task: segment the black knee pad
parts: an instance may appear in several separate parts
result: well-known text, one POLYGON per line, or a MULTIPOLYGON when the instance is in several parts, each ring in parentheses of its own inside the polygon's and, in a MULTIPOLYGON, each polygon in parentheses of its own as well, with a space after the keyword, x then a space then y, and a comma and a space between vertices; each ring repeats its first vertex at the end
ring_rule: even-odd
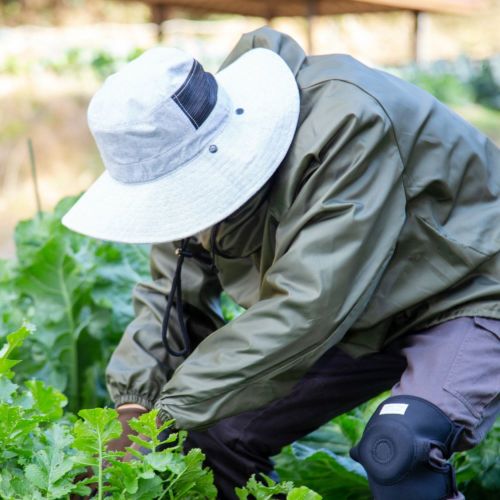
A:
POLYGON ((367 473, 370 486, 375 500, 440 500, 453 497, 457 493, 453 468, 447 461, 463 428, 454 423, 435 405, 421 398, 413 396, 395 396, 387 399, 379 406, 367 424, 361 440, 351 451, 351 457, 363 465, 367 473))

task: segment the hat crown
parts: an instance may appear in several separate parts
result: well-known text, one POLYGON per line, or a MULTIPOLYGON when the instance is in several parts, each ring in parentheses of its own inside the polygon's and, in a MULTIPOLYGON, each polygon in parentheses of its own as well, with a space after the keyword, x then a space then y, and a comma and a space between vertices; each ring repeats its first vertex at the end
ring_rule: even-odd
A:
POLYGON ((205 147, 221 129, 228 118, 231 105, 229 98, 210 73, 205 72, 200 63, 181 50, 170 48, 155 48, 149 50, 109 77, 92 99, 88 111, 88 121, 104 163, 111 176, 124 183, 148 182, 175 170, 188 162, 205 147))

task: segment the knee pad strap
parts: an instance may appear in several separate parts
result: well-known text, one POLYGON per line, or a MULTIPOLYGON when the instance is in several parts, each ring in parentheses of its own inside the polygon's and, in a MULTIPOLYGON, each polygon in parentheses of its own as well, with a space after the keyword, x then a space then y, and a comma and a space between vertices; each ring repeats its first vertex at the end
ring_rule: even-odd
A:
POLYGON ((363 465, 367 472, 370 485, 376 499, 388 500, 405 498, 405 500, 437 500, 450 497, 456 492, 453 470, 450 464, 446 461, 453 452, 453 448, 462 428, 454 423, 435 405, 421 398, 413 396, 396 396, 387 399, 379 406, 367 424, 362 439, 351 451, 351 457, 363 465))

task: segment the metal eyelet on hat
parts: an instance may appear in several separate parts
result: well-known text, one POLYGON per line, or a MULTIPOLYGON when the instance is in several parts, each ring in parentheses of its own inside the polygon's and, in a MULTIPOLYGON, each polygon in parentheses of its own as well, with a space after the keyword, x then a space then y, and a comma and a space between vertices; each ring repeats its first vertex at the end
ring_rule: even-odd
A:
POLYGON ((216 153, 218 151, 218 147, 214 144, 213 144, 209 146, 209 152, 212 153, 216 153))
POLYGON ((244 113, 244 109, 242 108, 237 108, 235 111, 236 114, 239 115, 243 114, 244 113))

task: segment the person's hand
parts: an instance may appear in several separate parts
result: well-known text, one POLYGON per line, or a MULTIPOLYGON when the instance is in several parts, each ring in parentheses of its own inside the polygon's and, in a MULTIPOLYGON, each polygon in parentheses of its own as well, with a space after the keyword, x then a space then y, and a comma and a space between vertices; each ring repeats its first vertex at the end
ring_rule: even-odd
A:
POLYGON ((130 428, 129 421, 133 418, 137 418, 149 411, 144 407, 137 404, 123 404, 116 408, 118 414, 118 418, 122 426, 122 433, 120 437, 112 441, 108 445, 108 449, 111 451, 126 451, 126 448, 132 444, 132 442, 128 436, 131 434, 137 434, 130 428))
MULTIPOLYGON (((122 459, 122 461, 130 461, 134 456, 134 451, 143 454, 147 454, 151 452, 151 449, 147 449, 143 447, 138 443, 132 442, 128 448, 126 455, 122 459)), ((158 434, 158 438, 161 442, 166 441, 172 429, 170 428, 165 429, 158 434)), ((156 423, 158 428, 161 428, 163 424, 159 417, 156 417, 156 423)), ((168 444, 166 445, 156 447, 156 451, 162 451, 168 444)), ((140 438, 145 441, 149 441, 149 439, 142 435, 139 435, 140 438)))

